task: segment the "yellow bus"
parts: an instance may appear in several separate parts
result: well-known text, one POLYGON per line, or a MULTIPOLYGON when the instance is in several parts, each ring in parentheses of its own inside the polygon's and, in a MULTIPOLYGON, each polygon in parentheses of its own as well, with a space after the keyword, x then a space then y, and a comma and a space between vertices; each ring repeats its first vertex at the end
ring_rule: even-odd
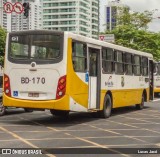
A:
POLYGON ((157 96, 159 96, 160 90, 160 62, 154 62, 154 94, 157 96))
POLYGON ((111 110, 114 108, 135 105, 137 109, 141 109, 144 107, 144 103, 152 99, 153 99, 153 57, 151 54, 134 50, 113 44, 105 42, 68 32, 62 32, 46 30, 29 30, 31 31, 13 32, 8 34, 7 36, 4 71, 4 89, 3 102, 4 106, 25 108, 32 109, 49 109, 53 115, 60 116, 68 116, 70 111, 83 112, 96 112, 99 117, 108 118, 111 114, 111 110))

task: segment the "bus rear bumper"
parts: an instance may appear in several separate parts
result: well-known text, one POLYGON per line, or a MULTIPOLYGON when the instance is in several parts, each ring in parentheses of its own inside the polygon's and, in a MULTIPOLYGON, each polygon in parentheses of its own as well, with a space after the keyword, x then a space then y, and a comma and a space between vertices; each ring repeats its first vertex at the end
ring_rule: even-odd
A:
POLYGON ((70 96, 66 95, 62 98, 57 100, 41 100, 43 101, 31 100, 17 99, 10 97, 9 97, 4 94, 3 95, 3 103, 5 107, 12 107, 25 108, 42 109, 48 109, 65 110, 69 110, 69 97, 70 96))

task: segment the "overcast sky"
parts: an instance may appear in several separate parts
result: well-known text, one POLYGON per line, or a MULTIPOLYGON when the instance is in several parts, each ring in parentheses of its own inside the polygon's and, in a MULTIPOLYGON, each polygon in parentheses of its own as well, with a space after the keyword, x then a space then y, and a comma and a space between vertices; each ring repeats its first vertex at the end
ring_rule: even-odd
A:
MULTIPOLYGON (((149 30, 157 32, 160 32, 160 19, 155 18, 158 17, 160 17, 160 0, 121 0, 122 3, 127 5, 132 9, 130 10, 135 11, 142 12, 146 10, 151 10, 149 11, 153 10, 158 9, 154 15, 155 19, 153 21, 149 26, 149 30)), ((108 2, 108 0, 100 0, 100 11, 101 9, 100 14, 100 19, 101 31, 103 31, 102 25, 103 25, 105 20, 104 11, 104 7, 108 2)))

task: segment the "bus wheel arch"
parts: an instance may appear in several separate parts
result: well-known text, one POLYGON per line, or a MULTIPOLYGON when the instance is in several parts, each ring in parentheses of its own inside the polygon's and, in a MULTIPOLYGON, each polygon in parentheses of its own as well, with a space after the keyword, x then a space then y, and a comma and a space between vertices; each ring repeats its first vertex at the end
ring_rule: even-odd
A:
POLYGON ((136 104, 136 109, 141 110, 144 108, 144 104, 146 97, 145 89, 142 94, 141 103, 140 104, 136 104))
POLYGON ((143 91, 144 97, 144 101, 147 102, 147 92, 145 88, 143 91))
POLYGON ((102 111, 100 111, 100 116, 103 118, 109 118, 111 116, 111 112, 113 105, 112 101, 113 103, 112 95, 111 91, 108 91, 105 96, 104 98, 103 107, 102 111))

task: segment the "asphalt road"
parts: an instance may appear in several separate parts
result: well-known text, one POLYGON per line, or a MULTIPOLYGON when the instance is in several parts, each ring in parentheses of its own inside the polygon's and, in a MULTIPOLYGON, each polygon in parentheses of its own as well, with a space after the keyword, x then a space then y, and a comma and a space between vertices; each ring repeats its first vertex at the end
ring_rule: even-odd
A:
MULTIPOLYGON (((37 156, 85 156, 82 153, 86 156, 110 156, 114 157, 119 156, 138 156, 135 152, 141 150, 140 148, 144 148, 146 150, 148 148, 155 151, 160 149, 160 100, 155 98, 155 102, 147 103, 145 104, 145 108, 142 110, 137 110, 133 107, 122 108, 113 110, 112 115, 109 119, 103 119, 93 118, 91 114, 85 113, 71 113, 68 119, 63 119, 52 116, 49 111, 35 111, 31 113, 25 113, 23 109, 17 109, 11 110, 4 116, 0 118, 0 148, 22 148, 22 150, 26 148, 32 148, 43 150, 45 149, 45 154, 37 156), (57 150, 62 154, 55 154, 56 148, 62 148, 57 150), (129 151, 134 153, 125 153, 129 151), (129 148, 137 148, 135 149, 127 149, 129 148), (48 154, 52 152, 52 155, 48 154)), ((147 155, 141 154, 142 157, 147 155)), ((157 152, 154 156, 158 156, 157 152)), ((11 156, 17 156, 16 154, 11 156)), ((148 156, 152 156, 151 154, 148 156)))

